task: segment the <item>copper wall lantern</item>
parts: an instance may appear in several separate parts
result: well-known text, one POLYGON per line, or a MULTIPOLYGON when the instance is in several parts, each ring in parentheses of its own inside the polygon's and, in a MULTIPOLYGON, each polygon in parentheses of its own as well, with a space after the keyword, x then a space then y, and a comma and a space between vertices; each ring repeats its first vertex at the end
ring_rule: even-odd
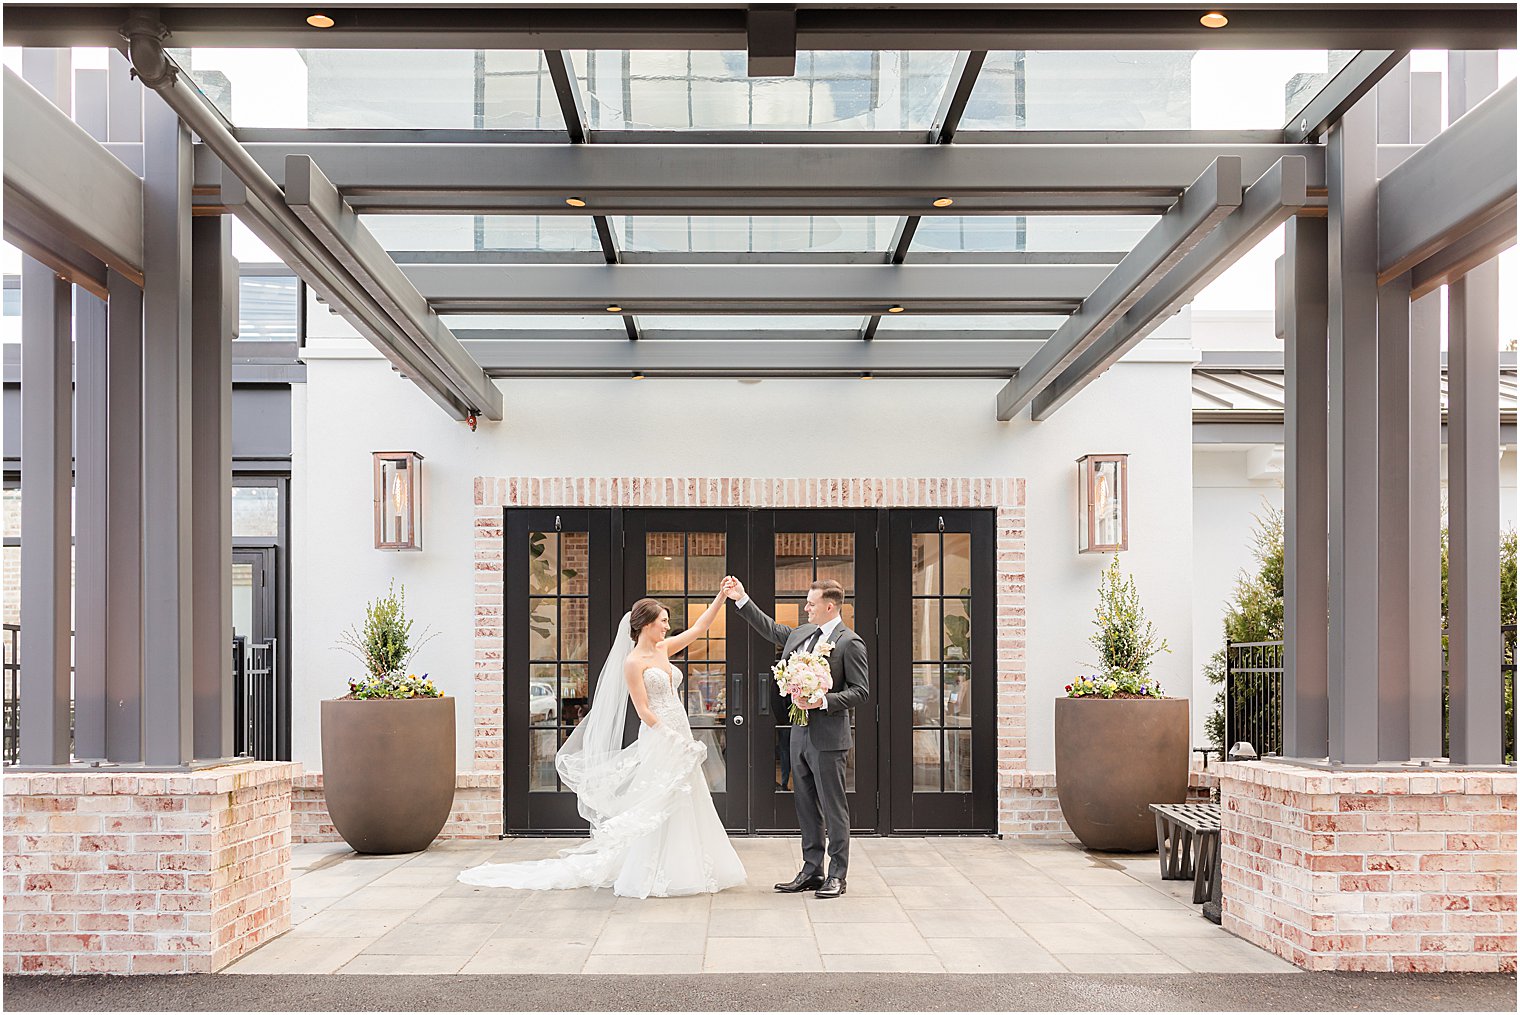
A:
POLYGON ((374 545, 378 550, 420 550, 420 528, 422 517, 422 455, 415 452, 374 452, 373 457, 374 499, 374 545))
POLYGON ((1078 530, 1079 538, 1079 553, 1114 552, 1128 549, 1127 511, 1128 503, 1127 454, 1092 454, 1078 458, 1079 506, 1078 530))

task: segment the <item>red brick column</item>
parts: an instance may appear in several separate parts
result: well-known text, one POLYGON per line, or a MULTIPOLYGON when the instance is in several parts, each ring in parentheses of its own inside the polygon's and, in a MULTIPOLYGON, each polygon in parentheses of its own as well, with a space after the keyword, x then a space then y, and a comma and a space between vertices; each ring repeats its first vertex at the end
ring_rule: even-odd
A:
POLYGON ((4 971, 51 973, 212 972, 290 928, 290 847, 291 785, 301 766, 282 762, 252 762, 181 774, 6 773, 4 777, 4 971))
POLYGON ((1516 971, 1516 775, 1490 772, 1333 772, 1279 763, 1218 764, 1222 794, 1223 928, 1308 969, 1420 972, 1516 971))

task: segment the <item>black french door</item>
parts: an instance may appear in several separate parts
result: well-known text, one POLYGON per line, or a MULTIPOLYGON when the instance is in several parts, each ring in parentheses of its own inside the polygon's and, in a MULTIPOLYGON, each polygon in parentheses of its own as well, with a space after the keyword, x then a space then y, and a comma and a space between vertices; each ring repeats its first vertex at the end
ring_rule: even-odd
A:
POLYGON ((888 560, 893 578, 888 645, 892 692, 883 707, 890 744, 890 807, 893 830, 907 833, 992 831, 996 823, 996 555, 994 517, 990 511, 917 509, 891 512, 888 560))
MULTIPOLYGON (((682 630, 706 609, 725 574, 736 574, 760 607, 790 627, 805 622, 802 605, 813 580, 833 577, 846 589, 844 623, 867 641, 872 698, 853 714, 854 740, 846 774, 853 830, 860 833, 990 831, 995 821, 995 700, 993 527, 991 513, 807 509, 511 509, 505 514, 505 826, 510 833, 579 833, 586 826, 554 772, 553 755, 585 714, 618 617, 639 598, 653 595, 669 608, 673 632, 682 630)), ((787 711, 769 675, 780 652, 726 606, 711 629, 673 661, 683 673, 682 692, 694 734, 708 744, 706 773, 718 813, 731 833, 786 833, 797 829, 791 781, 787 711)), ((639 724, 630 706, 625 741, 631 743, 639 724)))

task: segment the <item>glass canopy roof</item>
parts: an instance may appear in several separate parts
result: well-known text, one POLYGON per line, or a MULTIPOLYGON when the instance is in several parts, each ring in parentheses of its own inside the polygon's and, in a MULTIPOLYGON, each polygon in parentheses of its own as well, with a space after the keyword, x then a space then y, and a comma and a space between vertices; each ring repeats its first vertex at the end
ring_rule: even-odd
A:
MULTIPOLYGON (((756 215, 539 215, 363 215, 364 224, 400 260, 552 262, 715 263, 761 260, 888 265, 905 230, 912 240, 896 252, 903 263, 1033 263, 1113 265, 1159 221, 1155 215, 929 214, 915 221, 896 216, 831 214, 822 206, 818 214, 756 215)), ((800 51, 794 76, 749 78, 745 52, 586 50, 564 53, 591 144, 809 143, 809 135, 828 132, 827 144, 857 136, 862 144, 928 144, 956 90, 957 52, 800 51)), ((558 93, 545 53, 533 51, 290 49, 197 49, 172 52, 237 129, 323 130, 322 141, 346 140, 343 131, 400 132, 391 141, 465 140, 475 132, 493 142, 565 145, 570 139, 563 111, 571 97, 558 93)), ((1172 142, 1209 132, 1280 131, 1357 55, 1354 51, 1062 51, 990 52, 977 74, 952 144, 1018 143, 1020 132, 1165 131, 1172 142)), ((668 337, 716 334, 857 333, 870 322, 857 314, 750 314, 635 315, 632 328, 668 337)), ((1064 318, 1051 315, 912 312, 881 315, 875 327, 884 337, 960 333, 979 338, 1054 330, 1064 318)), ((443 320, 462 332, 625 334, 622 314, 449 314, 443 320)))

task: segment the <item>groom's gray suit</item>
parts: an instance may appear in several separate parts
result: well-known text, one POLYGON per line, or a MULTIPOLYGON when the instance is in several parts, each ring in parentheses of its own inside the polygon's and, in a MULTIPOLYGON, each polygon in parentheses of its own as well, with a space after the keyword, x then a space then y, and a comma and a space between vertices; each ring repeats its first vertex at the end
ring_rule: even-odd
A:
MULTIPOLYGON (((839 622, 828 637, 835 648, 828 657, 832 674, 832 690, 826 696, 824 706, 810 711, 808 725, 792 727, 790 745, 794 794, 803 844, 803 875, 823 875, 825 830, 828 838, 829 877, 846 878, 848 863, 850 821, 845 788, 846 758, 852 743, 849 712, 870 697, 865 640, 839 622)), ((799 649, 807 648, 821 628, 809 622, 794 629, 775 621, 746 597, 738 608, 740 615, 766 639, 782 647, 783 660, 799 649)))

